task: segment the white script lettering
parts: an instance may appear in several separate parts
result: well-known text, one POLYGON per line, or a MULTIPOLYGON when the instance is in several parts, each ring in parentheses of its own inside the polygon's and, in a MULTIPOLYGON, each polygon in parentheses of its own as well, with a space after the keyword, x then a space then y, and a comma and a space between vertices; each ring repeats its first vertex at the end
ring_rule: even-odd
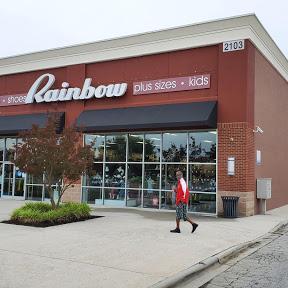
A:
POLYGON ((62 89, 53 89, 49 90, 55 82, 55 76, 51 74, 47 73, 39 77, 33 84, 28 92, 24 103, 29 104, 35 102, 39 103, 46 102, 51 102, 75 100, 84 100, 93 98, 114 97, 118 97, 124 95, 127 89, 127 83, 121 83, 105 85, 101 85, 97 87, 91 86, 92 79, 90 78, 85 79, 82 89, 77 87, 69 88, 69 82, 62 82, 62 89), (48 79, 45 85, 45 78, 49 78, 48 79), (43 88, 39 89, 40 85, 43 88))

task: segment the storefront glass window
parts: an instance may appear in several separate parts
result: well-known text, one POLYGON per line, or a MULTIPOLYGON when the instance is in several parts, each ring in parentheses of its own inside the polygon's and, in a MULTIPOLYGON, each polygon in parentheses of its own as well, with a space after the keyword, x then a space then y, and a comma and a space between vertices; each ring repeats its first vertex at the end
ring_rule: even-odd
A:
POLYGON ((87 203, 90 204, 99 205, 103 204, 102 201, 102 189, 100 188, 83 188, 82 191, 82 201, 87 203))
POLYGON ((27 185, 26 188, 26 198, 27 200, 42 201, 43 190, 43 186, 33 185, 27 185))
POLYGON ((153 189, 160 189, 160 164, 145 164, 144 169, 144 189, 150 190, 153 191, 153 189))
POLYGON ((160 162, 161 141, 161 134, 146 134, 145 137, 145 146, 144 150, 145 156, 145 162, 160 162))
POLYGON ((125 174, 126 170, 125 167, 125 163, 121 164, 117 163, 118 164, 105 164, 105 187, 115 187, 115 188, 119 187, 121 188, 125 188, 125 174))
POLYGON ((95 186, 102 187, 103 185, 103 164, 101 163, 93 163, 93 165, 91 171, 88 175, 83 176, 83 186, 95 186))
POLYGON ((85 135, 85 144, 88 145, 92 145, 94 152, 94 161, 103 161, 104 154, 104 150, 105 136, 101 135, 91 135, 87 134, 89 135, 85 135))
POLYGON ((177 185, 177 180, 175 175, 177 170, 181 170, 185 179, 187 179, 186 175, 187 165, 179 164, 162 164, 162 190, 167 190, 171 191, 173 185, 177 185))
POLYGON ((130 188, 142 188, 142 164, 128 164, 128 172, 127 187, 130 188))
POLYGON ((148 208, 159 209, 160 197, 159 196, 160 191, 159 190, 149 189, 147 190, 143 190, 143 206, 144 208, 148 208))
POLYGON ((126 135, 116 135, 114 136, 106 136, 106 161, 109 162, 125 162, 126 160, 126 135))
POLYGON ((174 133, 166 132, 168 133, 163 133, 163 153, 162 151, 163 158, 163 162, 187 162, 187 133, 174 133))
POLYGON ((5 139, 3 138, 1 139, 0 140, 0 162, 4 160, 5 143, 5 139))
POLYGON ((43 176, 41 176, 39 177, 28 174, 27 177, 27 184, 43 184, 43 176))
POLYGON ((190 164, 189 167, 189 181, 188 186, 190 191, 215 192, 214 193, 216 192, 216 165, 207 164, 203 165, 194 164, 190 164))
POLYGON ((13 161, 14 159, 15 152, 16 138, 6 138, 6 145, 5 149, 6 147, 5 156, 5 161, 13 161))
MULTIPOLYGON (((171 189, 178 184, 175 174, 178 169, 182 171, 190 192, 190 202, 189 211, 212 213, 216 213, 216 131, 188 132, 128 133, 102 136, 98 146, 98 151, 95 155, 92 172, 82 178, 82 201, 93 204, 122 207, 141 207, 159 209, 175 209, 176 195, 171 189)), ((93 143, 99 139, 99 135, 85 135, 85 143, 93 143)))
POLYGON ((24 197, 24 188, 26 174, 20 170, 20 169, 16 167, 15 170, 15 181, 14 196, 24 197))
POLYGON ((186 175, 187 165, 179 164, 162 164, 162 182, 161 203, 161 208, 164 209, 175 209, 176 197, 176 193, 172 191, 173 186, 176 187, 177 185, 177 180, 175 174, 178 169, 182 171, 183 173, 184 178, 187 179, 186 175))
POLYGON ((138 189, 127 189, 127 207, 137 207, 141 206, 142 198, 142 190, 138 189))
POLYGON ((104 204, 110 206, 120 206, 124 207, 125 205, 124 198, 125 200, 125 188, 121 187, 115 187, 111 188, 105 188, 104 191, 104 204))
POLYGON ((189 162, 200 162, 215 163, 216 161, 216 134, 215 130, 210 132, 201 132, 189 133, 189 162))
POLYGON ((3 170, 3 165, 0 161, 0 196, 1 196, 1 192, 2 190, 1 187, 2 188, 3 174, 2 176, 3 170))
POLYGON ((216 213, 216 194, 196 193, 190 193, 190 195, 188 211, 193 212, 209 213, 214 214, 216 213))
POLYGON ((128 137, 128 146, 129 148, 128 161, 133 162, 142 162, 143 156, 143 142, 144 144, 143 137, 144 139, 143 135, 133 134, 129 134, 128 137))

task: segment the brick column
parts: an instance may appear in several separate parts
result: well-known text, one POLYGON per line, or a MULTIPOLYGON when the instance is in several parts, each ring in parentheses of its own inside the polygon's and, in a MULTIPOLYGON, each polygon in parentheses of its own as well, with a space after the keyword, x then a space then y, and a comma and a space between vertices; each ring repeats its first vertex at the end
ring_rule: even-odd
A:
POLYGON ((81 201, 81 183, 77 184, 74 184, 73 187, 68 188, 65 192, 62 198, 62 201, 65 202, 73 202, 80 203, 81 201))
POLYGON ((255 178, 255 149, 253 128, 246 122, 239 122, 235 123, 219 123, 218 126, 218 200, 218 213, 219 215, 223 214, 223 209, 221 196, 239 196, 239 212, 240 216, 247 216, 254 215, 255 193, 256 189, 255 178), (228 157, 235 157, 235 176, 229 176, 227 172, 227 163, 228 157))

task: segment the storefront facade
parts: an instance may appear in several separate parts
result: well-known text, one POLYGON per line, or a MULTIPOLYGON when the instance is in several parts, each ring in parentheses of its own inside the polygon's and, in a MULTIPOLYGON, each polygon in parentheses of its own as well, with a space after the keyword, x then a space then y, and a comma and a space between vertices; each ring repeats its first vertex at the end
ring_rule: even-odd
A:
MULTIPOLYGON (((190 191, 189 211, 217 215, 222 213, 221 195, 240 196, 240 215, 246 216, 258 213, 258 201, 256 197, 256 178, 267 177, 277 180, 272 199, 268 201, 268 209, 288 204, 288 191, 284 192, 284 178, 277 176, 271 167, 273 161, 269 130, 273 131, 273 119, 268 120, 264 110, 268 107, 275 110, 286 105, 288 65, 286 59, 263 28, 255 16, 251 15, 118 39, 14 57, 0 60, 0 185, 2 198, 43 200, 47 198, 42 180, 20 172, 13 164, 13 154, 10 148, 18 141, 17 134, 30 127, 34 123, 43 126, 47 118, 47 112, 60 114, 59 128, 76 124, 83 132, 83 144, 95 141, 93 171, 84 177, 63 196, 65 201, 82 201, 94 205, 118 207, 131 207, 157 209, 175 209, 175 195, 170 191, 175 182, 175 170, 182 169, 190 191), (275 53, 270 55, 260 44, 254 36, 255 31, 259 33, 275 53), (256 160, 257 150, 262 152, 262 161, 256 160), (228 170, 228 162, 233 159, 233 171, 228 170), (255 126, 261 127, 265 132, 260 136, 255 126), (281 99, 281 103, 272 100, 276 93, 281 99), (265 77, 271 79, 262 83, 265 77)), ((280 150, 287 140, 281 123, 279 143, 273 143, 280 150)), ((284 165, 285 156, 276 165, 284 165)))

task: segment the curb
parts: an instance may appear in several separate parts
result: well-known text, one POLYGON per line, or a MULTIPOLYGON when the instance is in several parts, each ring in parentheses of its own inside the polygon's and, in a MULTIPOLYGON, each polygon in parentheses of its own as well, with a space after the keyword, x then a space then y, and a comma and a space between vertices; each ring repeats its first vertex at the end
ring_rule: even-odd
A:
POLYGON ((148 288, 173 288, 189 279, 215 264, 217 263, 221 265, 228 261, 231 258, 237 254, 244 251, 258 242, 262 239, 266 237, 270 234, 272 234, 276 232, 283 227, 288 224, 288 220, 284 220, 276 225, 276 226, 269 231, 263 235, 253 240, 239 244, 239 245, 231 247, 219 253, 209 257, 192 266, 185 270, 181 271, 175 275, 167 278, 159 282, 158 282, 148 288))

